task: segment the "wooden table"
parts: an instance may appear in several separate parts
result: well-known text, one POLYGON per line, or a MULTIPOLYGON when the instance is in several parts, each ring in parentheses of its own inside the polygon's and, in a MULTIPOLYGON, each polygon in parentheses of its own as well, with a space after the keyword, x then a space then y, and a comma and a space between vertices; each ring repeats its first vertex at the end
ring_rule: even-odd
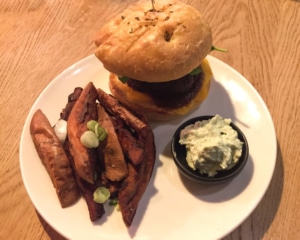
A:
MULTIPOLYGON (((2 0, 0 4, 0 109, 1 113, 0 124, 1 128, 0 139, 0 239, 64 239, 51 228, 37 213, 26 192, 21 177, 19 165, 19 145, 21 133, 25 119, 32 105, 41 92, 60 72, 79 60, 93 53, 95 49, 93 41, 94 35, 107 19, 134 1, 130 0, 87 0, 83 1, 35 0, 20 1, 2 0)), ((300 167, 299 161, 300 121, 300 0, 249 1, 221 0, 188 0, 187 2, 201 10, 211 24, 215 45, 228 48, 230 51, 226 54, 215 52, 212 55, 227 63, 246 77, 262 96, 270 111, 276 128, 278 151, 275 173, 267 192, 255 211, 237 228, 224 239, 300 239, 300 208, 299 185, 300 167)))

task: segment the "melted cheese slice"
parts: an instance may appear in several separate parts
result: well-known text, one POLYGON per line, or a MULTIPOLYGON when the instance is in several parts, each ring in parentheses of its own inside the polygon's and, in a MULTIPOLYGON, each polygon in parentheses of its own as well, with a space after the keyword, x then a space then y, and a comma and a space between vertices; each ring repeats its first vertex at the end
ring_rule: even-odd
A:
POLYGON ((204 101, 208 94, 210 88, 210 84, 212 77, 212 71, 209 64, 207 59, 204 59, 200 65, 201 68, 204 73, 203 82, 200 90, 195 98, 188 104, 182 107, 178 108, 168 108, 157 106, 154 102, 152 98, 147 95, 143 93, 138 92, 133 89, 126 84, 122 83, 114 74, 111 74, 110 79, 110 89, 113 95, 122 102, 126 105, 130 106, 138 110, 145 111, 147 114, 147 111, 151 111, 155 112, 159 114, 178 115, 185 115, 194 108, 204 101))

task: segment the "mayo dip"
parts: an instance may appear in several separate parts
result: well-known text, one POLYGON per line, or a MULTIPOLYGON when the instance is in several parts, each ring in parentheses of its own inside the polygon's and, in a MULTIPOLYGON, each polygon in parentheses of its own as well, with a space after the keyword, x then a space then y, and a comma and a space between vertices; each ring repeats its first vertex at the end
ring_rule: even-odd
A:
POLYGON ((186 160, 190 168, 194 170, 198 169, 201 174, 207 174, 210 176, 214 176, 219 170, 227 170, 233 167, 238 161, 242 154, 242 147, 243 143, 239 140, 237 132, 230 126, 231 120, 223 118, 219 115, 215 115, 212 119, 194 122, 196 123, 186 126, 180 133, 180 138, 179 143, 186 146, 187 153, 186 160))

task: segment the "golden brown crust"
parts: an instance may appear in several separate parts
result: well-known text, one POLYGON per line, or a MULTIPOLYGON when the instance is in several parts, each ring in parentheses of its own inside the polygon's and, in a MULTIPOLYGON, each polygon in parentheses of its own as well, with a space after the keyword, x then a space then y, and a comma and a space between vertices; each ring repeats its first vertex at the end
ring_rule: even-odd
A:
POLYGON ((126 162, 116 131, 112 122, 109 115, 101 105, 97 105, 98 115, 98 123, 106 130, 107 134, 105 141, 100 141, 100 147, 98 148, 99 156, 103 157, 103 161, 105 170, 105 176, 111 181, 120 181, 125 178, 128 174, 128 170, 126 162))
POLYGON ((95 53, 106 69, 120 76, 125 76, 142 81, 155 82, 159 82, 173 80, 181 77, 188 73, 198 66, 200 61, 206 57, 210 50, 212 45, 212 34, 209 26, 202 16, 196 9, 177 0, 155 1, 155 7, 156 11, 151 11, 152 7, 150 0, 139 2, 130 6, 123 12, 115 17, 110 21, 98 32, 95 42, 98 47, 95 53))
POLYGON ((76 173, 83 179, 88 182, 92 184, 94 183, 95 167, 97 159, 97 154, 95 149, 85 147, 81 142, 80 138, 83 133, 87 130, 87 122, 91 120, 97 120, 97 107, 96 103, 97 95, 97 90, 91 82, 86 85, 86 86, 75 103, 72 109, 68 118, 67 125, 67 129, 68 139, 70 143, 69 149, 70 153, 74 160, 74 164, 76 173))
POLYGON ((137 111, 141 111, 146 115, 148 119, 157 120, 169 120, 179 116, 184 115, 191 111, 200 105, 204 101, 208 94, 211 80, 212 76, 212 72, 208 62, 205 58, 200 65, 204 73, 204 77, 202 86, 196 97, 188 104, 182 107, 178 108, 167 108, 156 105, 155 101, 152 98, 145 94, 137 91, 130 87, 126 84, 122 83, 115 74, 110 73, 109 86, 110 90, 113 96, 114 96, 121 102, 126 106, 131 108, 137 111))
POLYGON ((62 146, 49 121, 42 111, 39 108, 34 114, 30 123, 30 133, 34 144, 38 154, 44 165, 49 175, 56 190, 57 195, 61 205, 64 208, 69 206, 76 202, 80 198, 80 194, 77 187, 70 164, 69 160, 62 146))
POLYGON ((116 123, 118 123, 116 129, 125 127, 136 140, 137 145, 143 150, 142 154, 142 158, 138 165, 135 165, 129 155, 128 164, 128 175, 122 182, 118 194, 118 202, 123 219, 127 227, 131 225, 140 201, 150 181, 156 157, 156 151, 153 132, 148 122, 143 114, 139 114, 138 118, 135 112, 132 112, 124 107, 117 99, 106 93, 102 90, 98 88, 99 100, 101 104, 114 118, 116 123))

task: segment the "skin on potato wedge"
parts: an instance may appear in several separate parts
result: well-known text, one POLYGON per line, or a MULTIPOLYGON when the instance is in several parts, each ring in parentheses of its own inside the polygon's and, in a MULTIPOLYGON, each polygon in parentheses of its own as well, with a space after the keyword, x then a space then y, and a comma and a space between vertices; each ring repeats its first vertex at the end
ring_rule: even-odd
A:
POLYGON ((30 127, 30 133, 34 144, 38 154, 44 165, 47 171, 56 190, 57 195, 61 205, 64 208, 69 206, 76 202, 80 198, 80 194, 78 190, 68 158, 62 146, 49 121, 42 111, 39 108, 34 114, 31 120, 30 127))
POLYGON ((84 146, 81 142, 80 138, 83 133, 87 130, 87 122, 91 120, 97 120, 97 106, 96 102, 97 96, 97 91, 92 83, 88 83, 84 89, 75 103, 69 115, 67 123, 67 132, 69 143, 70 153, 74 160, 74 165, 76 173, 84 180, 90 183, 94 183, 94 177, 95 171, 94 171, 97 159, 97 154, 96 149, 88 148, 84 146))

